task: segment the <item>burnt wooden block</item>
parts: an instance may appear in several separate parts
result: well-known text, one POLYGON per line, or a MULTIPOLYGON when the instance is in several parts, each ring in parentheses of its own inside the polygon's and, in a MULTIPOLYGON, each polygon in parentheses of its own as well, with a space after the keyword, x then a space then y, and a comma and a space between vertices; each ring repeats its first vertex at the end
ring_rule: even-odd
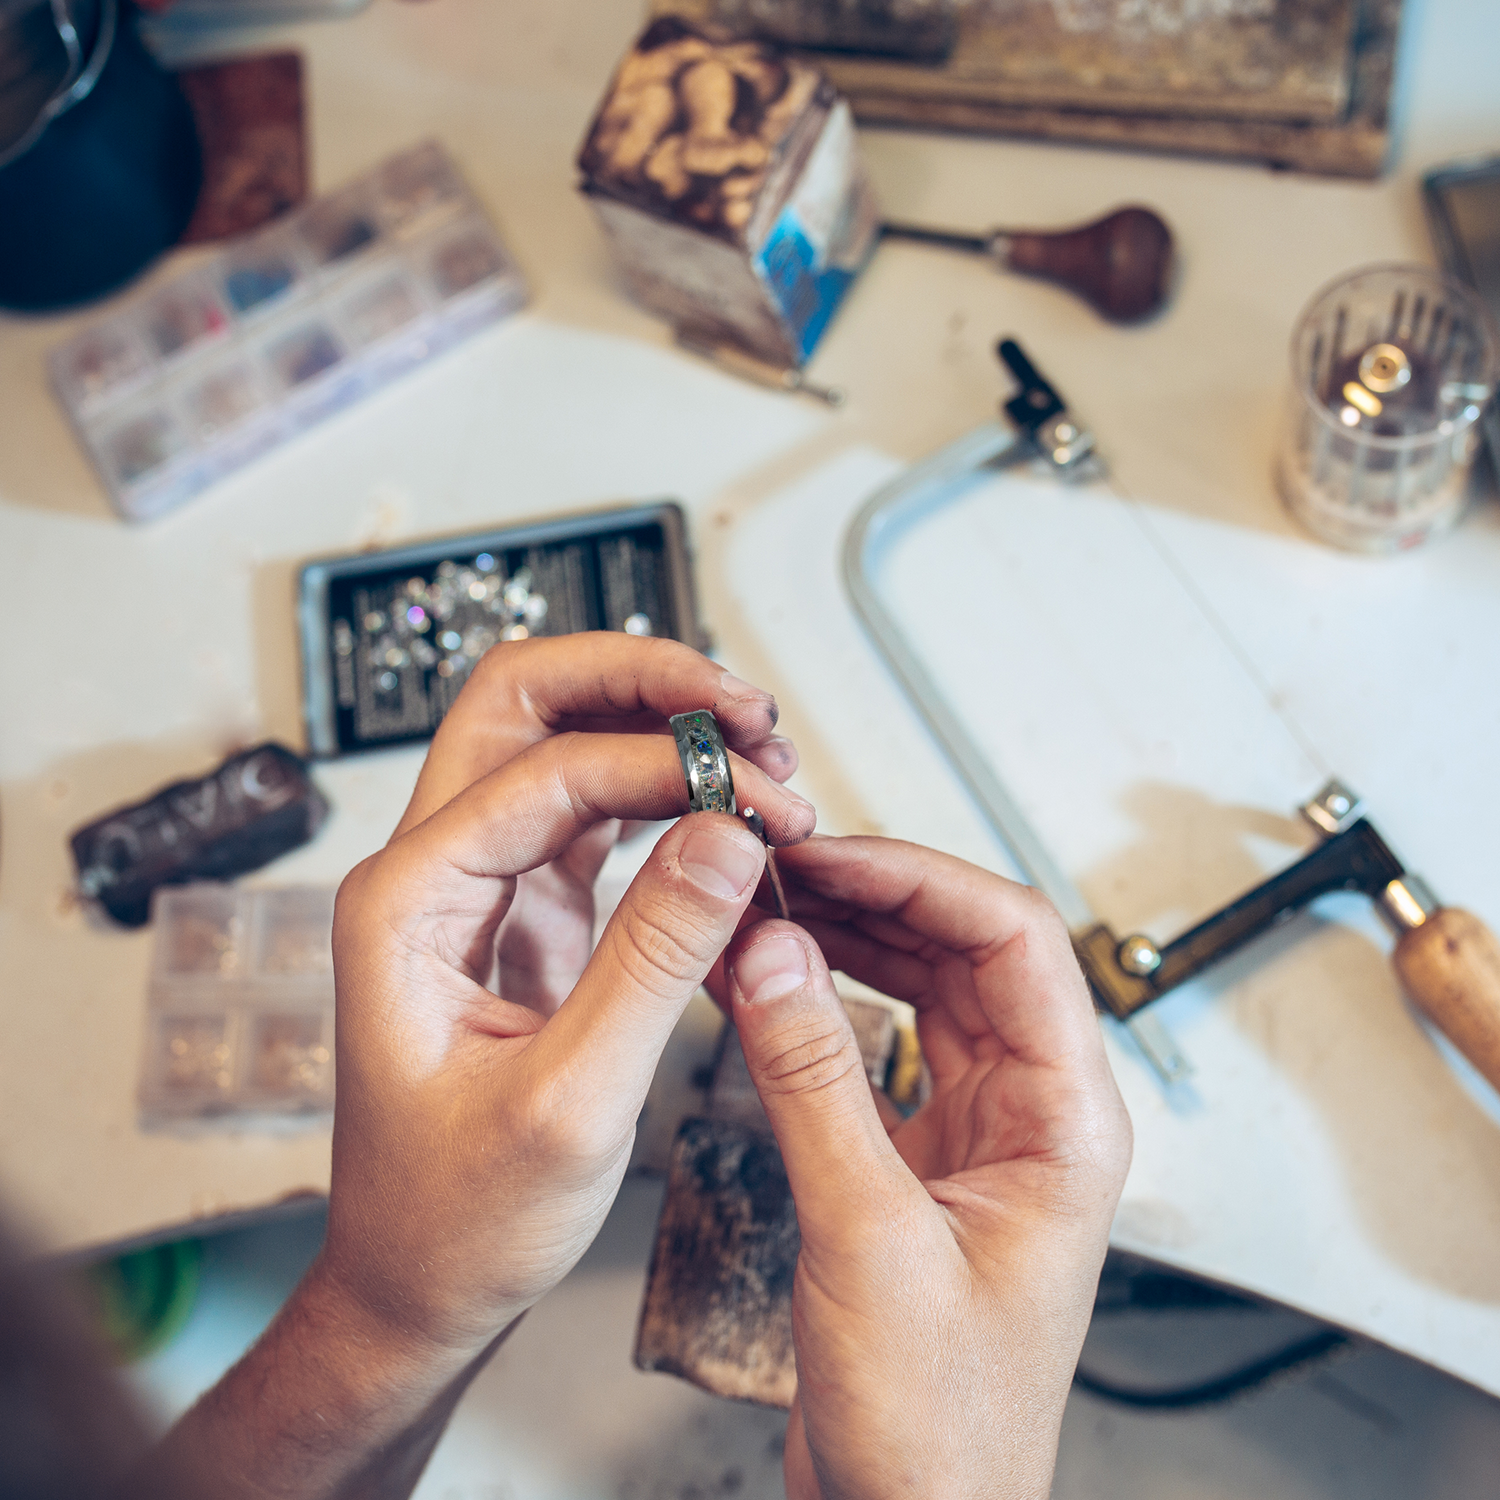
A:
POLYGON ((796 1387, 791 1318, 791 1296, 800 1241, 793 1202, 778 1148, 771 1134, 735 1120, 685 1120, 675 1143, 636 1344, 635 1362, 639 1368, 676 1374, 717 1395, 782 1408, 790 1406, 796 1387))
POLYGON ((582 185, 611 244, 617 265, 636 300, 667 318, 681 335, 696 343, 733 345, 781 368, 803 364, 877 239, 878 211, 863 168, 850 110, 816 70, 773 46, 666 16, 652 22, 620 65, 579 152, 582 185))
MULTIPOLYGON (((796 1389, 790 1298, 800 1244, 794 1207, 778 1147, 752 1081, 736 1031, 727 1028, 707 1102, 712 1119, 685 1120, 674 1144, 634 1357, 639 1368, 675 1374, 716 1395, 785 1408, 796 1389)), ((897 1029, 892 1010, 880 1004, 844 999, 869 1078, 882 1086, 897 1048, 897 1029)))
MULTIPOLYGON (((1403 0, 1263 0, 1254 14, 1230 15, 1228 5, 1063 5, 1052 0, 975 0, 959 9, 956 45, 941 64, 825 51, 816 55, 819 67, 863 122, 1099 144, 1117 148, 1263 161, 1276 167, 1331 175, 1374 178, 1384 170, 1391 139, 1390 107, 1403 0), (1101 25, 1075 30, 1066 13, 1096 9, 1101 25)), ((756 0, 654 0, 653 10, 711 24, 728 12, 759 6, 756 0)), ((995 216, 1015 219, 996 200, 995 216)))
POLYGON ((76 831, 70 839, 80 891, 124 925, 138 926, 148 922, 151 894, 160 886, 204 880, 226 880, 256 869, 309 840, 324 821, 329 809, 300 756, 272 741, 229 758, 207 777, 170 784, 140 803, 122 807, 76 831))

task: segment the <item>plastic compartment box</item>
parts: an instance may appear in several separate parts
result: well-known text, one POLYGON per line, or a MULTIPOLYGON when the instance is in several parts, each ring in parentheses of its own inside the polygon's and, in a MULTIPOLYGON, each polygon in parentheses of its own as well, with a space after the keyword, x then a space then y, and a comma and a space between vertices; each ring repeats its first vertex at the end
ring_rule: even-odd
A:
POLYGON ((220 883, 162 888, 154 901, 155 943, 148 998, 148 1021, 139 1095, 144 1123, 166 1125, 217 1120, 230 1125, 273 1124, 328 1113, 333 1103, 334 992, 331 945, 334 892, 330 887, 238 888, 220 883))
POLYGON ((390 159, 358 181, 315 201, 133 301, 51 353, 51 380, 119 511, 129 520, 150 519, 186 501, 221 477, 523 305, 527 291, 521 274, 446 151, 431 141, 390 159))

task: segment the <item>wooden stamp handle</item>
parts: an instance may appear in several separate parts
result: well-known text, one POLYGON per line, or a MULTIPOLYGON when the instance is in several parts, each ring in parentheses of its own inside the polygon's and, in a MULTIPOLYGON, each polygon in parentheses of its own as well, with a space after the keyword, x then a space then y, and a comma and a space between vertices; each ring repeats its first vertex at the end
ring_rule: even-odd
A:
POLYGON ((1117 322, 1135 322, 1157 312, 1168 296, 1173 256, 1172 234, 1162 218, 1149 209, 1133 206, 1115 212, 1096 222, 1073 230, 1050 233, 1006 230, 997 236, 996 249, 1004 265, 1021 273, 1041 276, 1065 285, 1089 301, 1104 317, 1117 322))
POLYGON ((1468 912, 1441 906, 1419 925, 1401 934, 1393 954, 1394 968, 1412 1000, 1495 1089, 1500 1092, 1500 943, 1484 923, 1468 912))

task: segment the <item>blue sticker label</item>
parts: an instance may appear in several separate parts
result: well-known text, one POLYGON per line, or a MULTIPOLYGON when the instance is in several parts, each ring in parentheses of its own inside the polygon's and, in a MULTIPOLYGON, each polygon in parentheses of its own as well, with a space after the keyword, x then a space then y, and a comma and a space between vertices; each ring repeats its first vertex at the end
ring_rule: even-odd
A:
POLYGON ((800 360, 808 359, 854 276, 852 271, 820 264, 819 254, 805 232, 793 206, 784 209, 758 253, 756 263, 796 340, 800 360))

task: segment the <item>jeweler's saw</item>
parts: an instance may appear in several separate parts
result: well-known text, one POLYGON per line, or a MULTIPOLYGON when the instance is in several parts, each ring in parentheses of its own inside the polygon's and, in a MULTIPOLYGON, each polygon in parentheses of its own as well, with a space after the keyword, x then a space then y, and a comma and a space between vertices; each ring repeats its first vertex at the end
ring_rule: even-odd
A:
MULTIPOLYGON (((1343 889, 1368 895, 1398 936, 1392 960, 1407 993, 1489 1083, 1500 1091, 1500 945, 1485 925, 1467 912, 1440 905, 1422 880, 1408 872, 1368 820, 1358 797, 1334 778, 1301 810, 1321 842, 1308 853, 1166 943, 1140 933, 1120 935, 1099 919, 1009 791, 872 579, 874 561, 918 517, 930 517, 1000 469, 1031 462, 1062 479, 1099 475, 1102 467, 1092 438, 1013 340, 998 347, 1020 390, 1003 406, 1008 422, 980 428, 903 473, 871 497, 850 526, 843 554, 844 577, 851 601, 870 636, 999 837, 1031 880, 1055 902, 1073 934, 1075 950, 1100 1005, 1128 1026, 1165 1083, 1183 1079, 1190 1065, 1145 1007, 1323 896, 1343 889)), ((1151 663, 1142 663, 1138 692, 1152 691, 1151 663)), ((1304 740, 1294 723, 1286 721, 1294 739, 1304 740)))
MULTIPOLYGON (((1495 1240, 1499 1100, 1455 1058, 1461 1089, 1397 1001, 1372 905, 1409 929, 1394 951, 1406 985, 1493 1083, 1499 975, 1492 938, 1473 920, 1435 907, 1341 785, 1326 785, 1301 818, 1284 815, 1332 773, 1315 740, 1376 789, 1391 829, 1495 917, 1500 885, 1486 856, 1500 841, 1500 808, 1482 794, 1499 697, 1487 682, 1460 697, 1466 642, 1500 633, 1500 534, 1474 526, 1465 552, 1391 566, 1343 556, 1271 526, 1250 529, 1134 501, 1114 482, 1058 483, 1087 469, 1088 437, 1047 384, 1010 349, 1021 387, 1005 424, 982 428, 912 470, 873 450, 852 447, 743 509, 718 557, 720 622, 739 615, 742 669, 774 686, 825 829, 906 837, 1038 881, 1066 915, 1104 1011, 1138 1023, 1163 1013, 1202 1064, 1199 1085, 1154 1090, 1113 1019, 1104 1025, 1136 1136, 1135 1162, 1113 1233, 1117 1245, 1285 1302, 1412 1351, 1473 1347, 1464 1371, 1496 1390, 1493 1331, 1482 1324, 1496 1284, 1482 1248, 1495 1240), (1413 588, 1439 605, 1412 619, 1413 588), (1286 915, 1281 936, 1250 941, 1286 915)), ((795 1384, 789 1291, 797 1252, 794 1206, 773 1143, 738 1110, 751 1091, 738 1059, 738 1092, 721 1085, 736 1055, 729 1036, 703 1119, 687 1123, 675 1143, 636 1357, 729 1397, 785 1404, 795 1384)), ((1169 1077, 1186 1071, 1169 1038, 1143 1039, 1169 1077)))

